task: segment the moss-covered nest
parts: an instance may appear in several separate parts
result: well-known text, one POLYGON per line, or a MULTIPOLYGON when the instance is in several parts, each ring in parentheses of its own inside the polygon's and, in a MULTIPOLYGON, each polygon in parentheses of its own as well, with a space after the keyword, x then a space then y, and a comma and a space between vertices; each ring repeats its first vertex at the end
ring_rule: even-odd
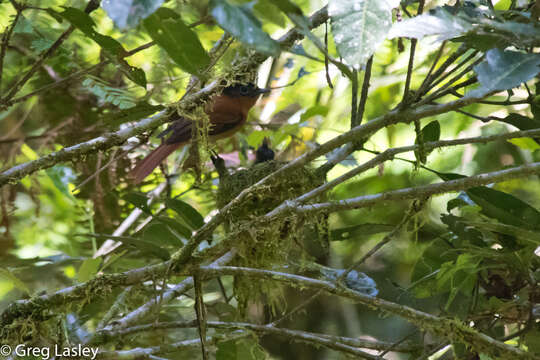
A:
MULTIPOLYGON (((304 249, 304 236, 306 228, 316 228, 319 234, 326 232, 326 217, 303 218, 291 213, 285 214, 270 221, 261 217, 287 200, 292 200, 322 184, 325 179, 318 178, 311 167, 302 167, 285 176, 277 176, 267 185, 254 192, 250 192, 244 202, 233 211, 228 213, 225 228, 227 234, 238 254, 235 265, 248 267, 272 269, 287 264, 287 259, 294 259, 295 263, 306 256, 304 249)), ((217 203, 220 209, 232 200, 242 191, 286 164, 276 161, 263 162, 248 169, 243 169, 230 174, 223 168, 220 172, 220 183, 217 195, 217 203)), ((242 310, 246 308, 248 299, 269 303, 274 308, 279 302, 281 292, 275 282, 256 280, 245 277, 236 277, 235 282, 235 295, 242 310)))

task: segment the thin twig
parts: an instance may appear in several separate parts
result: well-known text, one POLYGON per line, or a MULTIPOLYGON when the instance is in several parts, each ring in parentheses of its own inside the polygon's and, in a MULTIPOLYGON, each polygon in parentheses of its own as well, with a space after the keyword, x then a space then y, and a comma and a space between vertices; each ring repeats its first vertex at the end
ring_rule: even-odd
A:
POLYGON ((368 60, 366 64, 364 73, 364 77, 362 85, 360 100, 358 107, 357 116, 358 125, 360 125, 362 122, 365 110, 365 106, 367 101, 369 88, 370 84, 371 75, 373 60, 373 55, 368 60))
MULTIPOLYGON (((325 67, 325 72, 327 83, 330 89, 333 89, 333 85, 329 74, 329 61, 327 56, 325 55, 324 59, 325 67)), ((325 35, 324 40, 327 51, 328 51, 328 23, 326 20, 325 25, 325 35)))
POLYGON ((426 92, 427 83, 428 84, 432 81, 431 76, 435 67, 440 59, 443 53, 447 40, 443 41, 437 52, 435 59, 434 59, 430 68, 422 83, 417 91, 416 98, 415 96, 415 101, 422 95, 426 92))
POLYGON ((358 116, 358 92, 359 88, 358 81, 358 71, 355 69, 353 69, 351 79, 351 119, 350 121, 351 125, 351 129, 359 125, 358 116))
POLYGON ((206 328, 207 324, 206 311, 203 299, 202 280, 196 272, 193 276, 193 280, 195 293, 195 304, 194 304, 198 327, 201 346, 202 356, 203 360, 208 360, 208 353, 206 347, 206 328))
POLYGON ((20 11, 16 8, 17 11, 15 17, 13 21, 6 31, 3 34, 2 39, 2 43, 0 49, 0 93, 1 95, 2 82, 3 68, 6 51, 14 29, 21 15, 21 11, 20 11))

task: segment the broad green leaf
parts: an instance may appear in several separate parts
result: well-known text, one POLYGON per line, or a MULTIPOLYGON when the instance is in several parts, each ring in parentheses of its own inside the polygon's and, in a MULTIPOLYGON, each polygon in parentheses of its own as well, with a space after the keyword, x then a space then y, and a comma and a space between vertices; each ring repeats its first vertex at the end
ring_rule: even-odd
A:
POLYGON ((128 109, 110 113, 104 115, 102 119, 105 123, 111 127, 116 127, 121 124, 129 121, 138 120, 146 117, 164 109, 166 107, 159 105, 151 105, 146 102, 140 102, 134 106, 128 109))
POLYGON ((468 17, 460 16, 451 13, 445 8, 439 7, 421 15, 400 22, 396 22, 389 31, 389 38, 404 37, 420 39, 426 36, 437 35, 437 40, 441 41, 457 37, 464 34, 473 29, 473 25, 468 19, 468 17))
POLYGON ((153 222, 144 227, 143 233, 143 240, 160 245, 166 245, 181 246, 184 244, 178 236, 171 232, 167 225, 157 222, 153 222))
MULTIPOLYGON (((533 230, 540 229, 540 212, 532 206, 517 198, 507 193, 483 186, 469 188, 466 193, 473 202, 482 208, 482 213, 487 216, 496 219, 502 223, 522 227, 533 230)), ((437 175, 446 181, 465 178, 463 175, 450 173, 441 173, 437 172, 437 175)))
POLYGON ((534 151, 540 149, 540 145, 531 138, 516 138, 507 140, 509 142, 521 148, 528 150, 534 151))
POLYGON ((307 120, 314 116, 319 115, 323 116, 323 117, 327 116, 327 115, 329 111, 329 107, 324 105, 314 105, 306 110, 301 116, 300 118, 300 122, 306 121, 307 120))
POLYGON ((83 11, 75 8, 67 7, 62 13, 58 14, 67 20, 75 27, 84 33, 88 37, 96 42, 105 50, 114 55, 122 57, 126 55, 126 51, 119 42, 112 38, 98 33, 95 29, 95 23, 89 15, 83 11))
POLYGON ((505 48, 512 45, 512 44, 504 34, 499 34, 495 33, 489 34, 478 34, 474 32, 470 32, 462 36, 452 39, 456 42, 461 42, 465 43, 468 47, 476 49, 484 52, 490 49, 495 48, 505 48))
POLYGON ((242 42, 260 52, 270 55, 275 56, 279 54, 280 50, 279 44, 274 40, 265 32, 261 28, 261 22, 254 16, 249 8, 245 6, 235 6, 228 3, 224 0, 211 0, 210 4, 211 8, 211 14, 219 25, 221 27, 242 42))
POLYGON ((507 193, 486 187, 475 187, 466 191, 470 198, 478 205, 482 208, 482 211, 485 215, 496 219, 502 223, 516 226, 532 230, 540 229, 540 212, 532 206, 517 198, 507 193))
MULTIPOLYGON (((422 143, 438 141, 440 137, 440 126, 439 122, 435 120, 429 123, 423 128, 421 129, 422 143)), ((420 154, 418 151, 414 151, 417 160, 423 162, 421 163, 426 163, 426 158, 420 158, 420 154)), ((418 136, 414 143, 416 144, 420 143, 419 142, 418 136)), ((427 152, 423 155, 427 156, 433 150, 427 152)))
POLYGON ((278 8, 275 4, 273 0, 258 0, 256 4, 254 5, 253 9, 256 14, 261 18, 269 21, 278 26, 282 28, 286 26, 286 19, 284 15, 280 12, 278 8))
POLYGON ((191 30, 188 26, 184 24, 179 15, 170 9, 166 8, 160 8, 153 14, 144 20, 145 27, 152 38, 159 46, 163 48, 176 63, 181 68, 188 73, 202 76, 202 71, 209 65, 210 61, 209 56, 201 44, 196 33, 191 30))
POLYGON ((286 14, 291 15, 289 14, 303 15, 302 10, 294 3, 289 0, 273 0, 273 2, 280 10, 286 14))
POLYGON ((178 221, 172 218, 169 218, 165 216, 161 216, 156 218, 156 220, 163 224, 164 226, 168 226, 172 231, 176 233, 180 236, 186 239, 189 239, 192 235, 192 231, 178 221))
POLYGON ((249 134, 247 138, 248 145, 254 148, 255 148, 259 147, 262 143, 265 137, 268 137, 272 135, 272 131, 268 130, 260 130, 258 131, 254 131, 249 134))
POLYGON ((136 207, 149 214, 151 213, 150 209, 147 204, 148 204, 148 199, 144 194, 135 192, 131 192, 122 197, 122 199, 132 204, 136 207))
POLYGON ((499 121, 501 121, 512 125, 516 127, 521 130, 529 130, 536 129, 540 128, 540 122, 535 119, 532 119, 517 113, 511 113, 504 118, 499 121))
POLYGON ((329 0, 328 11, 331 20, 333 36, 339 53, 348 64, 358 69, 366 62, 386 38, 392 24, 392 19, 391 6, 389 0, 329 0))
POLYGON ((114 22, 117 27, 121 29, 136 27, 140 21, 148 17, 161 6, 164 1, 162 0, 104 0, 101 5, 107 14, 114 22))
POLYGON ((17 34, 18 33, 24 34, 24 33, 28 34, 32 34, 34 31, 34 27, 32 26, 32 22, 23 16, 20 16, 20 17, 17 23, 13 29, 13 33, 17 34))
POLYGON ((95 234, 87 233, 85 234, 78 234, 81 236, 87 236, 94 237, 98 239, 105 240, 109 239, 122 242, 124 245, 128 245, 134 247, 144 254, 152 255, 163 260, 168 260, 170 256, 169 252, 165 249, 160 247, 154 242, 139 239, 134 237, 124 236, 115 236, 104 234, 95 234))
POLYGON ((84 261, 81 265, 77 273, 77 280, 80 282, 85 282, 92 279, 96 274, 101 264, 102 258, 89 258, 84 261))
POLYGON ((524 246, 525 245, 533 245, 537 246, 540 245, 540 232, 526 230, 521 227, 498 223, 490 223, 470 221, 465 221, 466 224, 472 226, 490 231, 508 235, 523 240, 521 243, 525 242, 524 246))
POLYGON ((469 226, 464 220, 463 218, 449 214, 441 214, 441 220, 457 238, 451 241, 457 247, 461 247, 468 243, 480 247, 485 247, 486 245, 484 242, 482 233, 473 227, 469 226))
POLYGON ((61 13, 59 15, 70 22, 75 27, 84 33, 89 38, 96 42, 103 49, 111 55, 115 57, 119 63, 121 68, 127 77, 136 83, 136 84, 146 88, 146 76, 143 70, 130 65, 123 59, 128 53, 118 41, 109 36, 102 35, 95 30, 95 24, 91 17, 84 11, 74 8, 68 7, 61 13))
POLYGON ((492 49, 487 52, 484 61, 473 68, 476 73, 481 87, 466 94, 471 97, 482 96, 491 92, 509 89, 516 87, 529 80, 538 74, 540 70, 540 54, 534 53, 525 53, 514 51, 503 51, 499 49, 492 49))
POLYGON ((190 227, 195 230, 199 228, 204 225, 204 219, 202 215, 195 209, 187 203, 178 199, 170 199, 170 198, 166 200, 166 206, 171 209, 175 211, 186 223, 190 227))
POLYGON ((451 305, 458 294, 461 293, 468 296, 471 294, 477 279, 478 267, 481 261, 470 254, 460 254, 455 262, 448 262, 443 264, 436 278, 438 288, 442 291, 450 291, 445 308, 448 309, 451 305))
POLYGON ((131 80, 138 85, 146 89, 147 82, 145 73, 142 69, 129 65, 124 59, 120 59, 120 63, 122 67, 123 73, 131 80))

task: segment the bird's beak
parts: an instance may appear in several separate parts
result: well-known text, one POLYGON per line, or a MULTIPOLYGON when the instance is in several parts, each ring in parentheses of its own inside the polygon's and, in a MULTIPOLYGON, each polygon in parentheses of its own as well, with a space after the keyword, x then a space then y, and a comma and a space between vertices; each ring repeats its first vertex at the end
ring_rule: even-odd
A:
POLYGON ((258 88, 257 91, 258 95, 259 94, 269 93, 271 90, 272 89, 262 88, 258 88))

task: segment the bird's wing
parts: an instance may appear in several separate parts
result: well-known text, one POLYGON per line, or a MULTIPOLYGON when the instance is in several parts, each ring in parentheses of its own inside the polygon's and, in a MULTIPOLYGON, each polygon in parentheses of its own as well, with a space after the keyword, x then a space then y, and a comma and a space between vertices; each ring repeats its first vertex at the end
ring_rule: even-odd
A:
POLYGON ((215 139, 223 138, 229 136, 235 132, 245 124, 246 117, 239 113, 235 116, 231 116, 231 113, 226 116, 219 116, 219 114, 214 114, 211 120, 211 126, 209 130, 209 135, 215 139))
POLYGON ((175 121, 163 132, 158 136, 162 137, 169 133, 172 133, 165 141, 166 144, 177 144, 186 143, 191 140, 192 132, 193 121, 185 118, 181 118, 175 121))

